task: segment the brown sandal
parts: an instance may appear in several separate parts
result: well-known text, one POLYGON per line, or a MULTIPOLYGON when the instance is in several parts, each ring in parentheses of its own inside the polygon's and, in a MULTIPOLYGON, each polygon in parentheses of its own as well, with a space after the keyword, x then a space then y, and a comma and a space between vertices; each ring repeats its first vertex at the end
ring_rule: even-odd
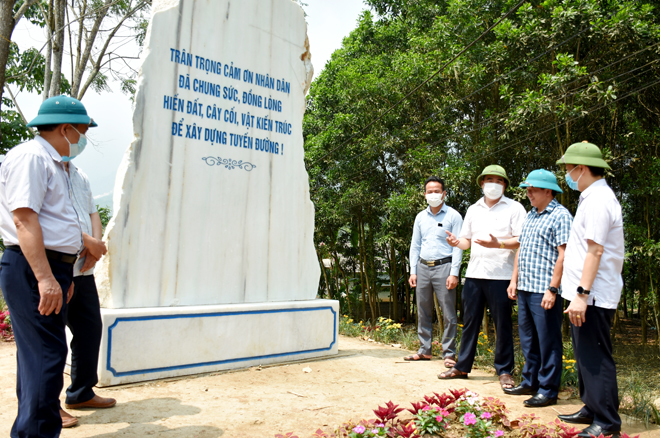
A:
POLYGON ((501 387, 503 390, 512 388, 515 386, 515 382, 510 374, 503 374, 499 376, 499 380, 501 387), (504 386, 506 385, 510 385, 508 387, 504 386))
POLYGON ((427 357, 416 353, 415 354, 404 357, 403 360, 408 361, 430 361, 431 359, 431 357, 427 357))
POLYGON ((440 379, 447 379, 445 380, 454 379, 467 379, 468 377, 468 373, 464 373, 461 371, 453 367, 449 370, 439 374, 438 377, 440 379))

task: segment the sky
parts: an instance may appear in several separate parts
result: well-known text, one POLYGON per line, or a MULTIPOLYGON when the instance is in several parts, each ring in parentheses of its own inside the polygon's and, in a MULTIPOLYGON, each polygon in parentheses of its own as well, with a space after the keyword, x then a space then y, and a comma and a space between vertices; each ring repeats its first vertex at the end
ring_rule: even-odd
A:
MULTIPOLYGON (((126 150, 133 139, 132 118, 132 104, 128 96, 120 92, 115 84, 111 84, 112 93, 98 94, 90 90, 82 97, 89 114, 100 125, 88 132, 88 145, 83 154, 76 158, 75 164, 87 173, 96 201, 102 206, 111 207, 111 195, 114 187, 117 169, 126 150)), ((367 8, 361 0, 302 0, 308 5, 304 7, 307 14, 308 34, 315 73, 314 78, 318 75, 335 50, 341 47, 342 41, 355 27, 360 13, 367 8)), ((15 30, 11 40, 16 41, 22 51, 30 47, 36 46, 40 48, 45 40, 42 30, 29 24, 24 18, 15 30)), ((23 92, 15 96, 28 121, 35 117, 42 100, 39 95, 23 92)))

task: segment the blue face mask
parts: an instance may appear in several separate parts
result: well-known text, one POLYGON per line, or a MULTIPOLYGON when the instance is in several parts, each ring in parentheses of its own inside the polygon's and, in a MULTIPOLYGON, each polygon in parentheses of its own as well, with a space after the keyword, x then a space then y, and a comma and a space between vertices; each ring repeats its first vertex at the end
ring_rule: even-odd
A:
POLYGON ((82 153, 86 147, 87 141, 85 134, 81 134, 76 128, 72 126, 75 131, 79 133, 79 139, 77 143, 71 143, 65 135, 65 138, 69 144, 70 150, 68 156, 63 156, 62 159, 65 162, 71 161, 74 158, 82 153))
POLYGON ((578 167, 574 167, 572 170, 565 175, 565 180, 569 188, 573 190, 579 191, 578 185, 578 181, 579 181, 582 175, 582 173, 578 179, 574 181, 571 176, 571 173, 578 167))

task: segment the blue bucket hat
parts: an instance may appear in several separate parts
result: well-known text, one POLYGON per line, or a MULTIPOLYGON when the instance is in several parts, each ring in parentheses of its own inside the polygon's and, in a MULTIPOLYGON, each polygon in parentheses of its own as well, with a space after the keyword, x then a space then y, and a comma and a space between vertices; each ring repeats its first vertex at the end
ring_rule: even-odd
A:
POLYGON ((41 105, 38 112, 38 116, 31 121, 27 126, 32 127, 44 125, 55 125, 67 123, 72 124, 79 124, 88 125, 95 128, 98 125, 88 115, 84 105, 77 99, 64 95, 60 95, 45 100, 41 105))
POLYGON ((522 188, 533 187, 545 189, 549 189, 561 193, 563 193, 562 189, 558 185, 556 176, 551 172, 544 169, 538 169, 529 173, 528 177, 518 186, 522 188))

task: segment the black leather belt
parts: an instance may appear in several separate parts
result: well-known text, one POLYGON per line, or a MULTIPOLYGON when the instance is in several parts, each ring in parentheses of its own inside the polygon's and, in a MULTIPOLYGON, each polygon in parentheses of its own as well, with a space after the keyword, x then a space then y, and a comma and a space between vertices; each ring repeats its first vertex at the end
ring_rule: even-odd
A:
MULTIPOLYGON (((73 264, 77 261, 77 256, 64 253, 52 250, 46 249, 45 252, 48 259, 65 263, 69 264, 73 264)), ((7 245, 5 249, 23 254, 20 246, 16 245, 7 245)))
POLYGON ((420 257, 419 261, 423 264, 428 265, 426 266, 432 267, 441 265, 452 262, 452 257, 450 256, 442 259, 431 261, 427 261, 420 257))

